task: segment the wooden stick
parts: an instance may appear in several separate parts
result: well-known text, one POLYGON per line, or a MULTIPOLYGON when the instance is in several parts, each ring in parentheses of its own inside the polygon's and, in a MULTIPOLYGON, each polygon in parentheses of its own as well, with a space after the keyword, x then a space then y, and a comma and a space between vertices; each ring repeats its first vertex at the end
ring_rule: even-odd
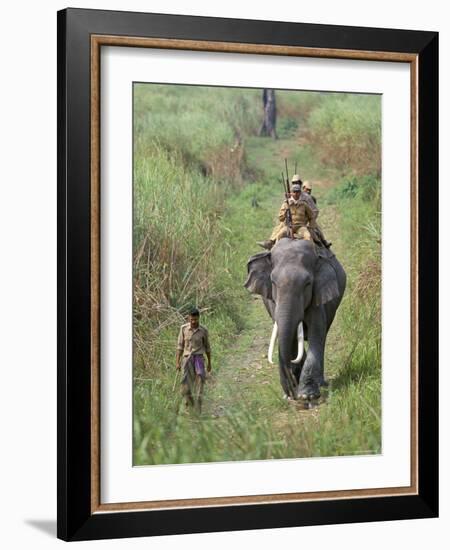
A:
POLYGON ((181 369, 177 369, 176 372, 176 373, 173 386, 172 388, 172 392, 176 390, 175 389, 178 377, 179 371, 181 369))

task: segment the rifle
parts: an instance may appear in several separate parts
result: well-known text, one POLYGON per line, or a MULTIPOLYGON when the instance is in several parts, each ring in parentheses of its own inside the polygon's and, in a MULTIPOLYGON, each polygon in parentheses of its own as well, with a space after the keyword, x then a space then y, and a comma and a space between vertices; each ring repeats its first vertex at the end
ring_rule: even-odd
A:
POLYGON ((286 180, 286 184, 284 177, 283 172, 281 175, 281 179, 283 187, 285 193, 285 197, 287 204, 286 217, 285 219, 288 229, 289 236, 292 240, 293 236, 292 217, 292 216, 289 204, 290 192, 288 178, 286 180))
POLYGON ((287 191, 290 195, 290 185, 289 181, 288 168, 287 160, 285 157, 286 178, 286 183, 287 191))

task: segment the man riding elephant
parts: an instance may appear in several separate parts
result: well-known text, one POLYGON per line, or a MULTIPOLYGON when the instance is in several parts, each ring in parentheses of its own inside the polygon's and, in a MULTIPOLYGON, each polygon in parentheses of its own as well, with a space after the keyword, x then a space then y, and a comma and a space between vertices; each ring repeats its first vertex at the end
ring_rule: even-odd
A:
POLYGON ((269 240, 257 243, 264 248, 270 250, 277 241, 284 237, 291 236, 291 228, 293 238, 308 240, 312 240, 321 246, 329 247, 331 244, 326 241, 321 230, 317 224, 317 219, 319 211, 311 196, 307 193, 302 193, 302 182, 299 175, 295 174, 292 178, 292 190, 291 197, 284 201, 280 209, 278 218, 280 222, 274 229, 269 240), (290 218, 292 223, 290 228, 287 223, 288 217, 288 212, 290 212, 290 218))
MULTIPOLYGON (((323 232, 318 223, 316 222, 315 226, 315 230, 314 230, 316 238, 312 238, 317 242, 319 241, 323 246, 327 248, 331 247, 332 243, 326 240, 324 236, 323 232)), ((317 206, 317 201, 316 197, 312 195, 312 183, 306 179, 302 184, 302 195, 305 195, 306 199, 312 199, 313 203, 317 206)))
POLYGON ((315 204, 317 205, 317 201, 315 196, 312 195, 312 185, 310 181, 306 180, 303 183, 302 187, 302 191, 310 196, 315 204))

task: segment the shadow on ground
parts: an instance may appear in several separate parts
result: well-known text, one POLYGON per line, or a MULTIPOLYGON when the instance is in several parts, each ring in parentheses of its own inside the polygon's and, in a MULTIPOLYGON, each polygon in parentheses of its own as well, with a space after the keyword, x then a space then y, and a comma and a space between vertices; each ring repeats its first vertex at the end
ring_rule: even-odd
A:
POLYGON ((31 526, 44 533, 56 539, 57 533, 57 527, 56 520, 46 520, 32 519, 28 519, 24 521, 27 525, 31 526))

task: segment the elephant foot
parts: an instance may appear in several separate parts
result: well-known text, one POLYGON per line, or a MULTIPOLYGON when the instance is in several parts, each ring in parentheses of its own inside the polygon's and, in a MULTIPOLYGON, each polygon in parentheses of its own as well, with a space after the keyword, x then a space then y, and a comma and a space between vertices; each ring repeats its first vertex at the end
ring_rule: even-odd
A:
POLYGON ((320 391, 318 386, 306 386, 298 390, 297 398, 304 401, 310 401, 314 400, 319 399, 320 395, 320 391))

